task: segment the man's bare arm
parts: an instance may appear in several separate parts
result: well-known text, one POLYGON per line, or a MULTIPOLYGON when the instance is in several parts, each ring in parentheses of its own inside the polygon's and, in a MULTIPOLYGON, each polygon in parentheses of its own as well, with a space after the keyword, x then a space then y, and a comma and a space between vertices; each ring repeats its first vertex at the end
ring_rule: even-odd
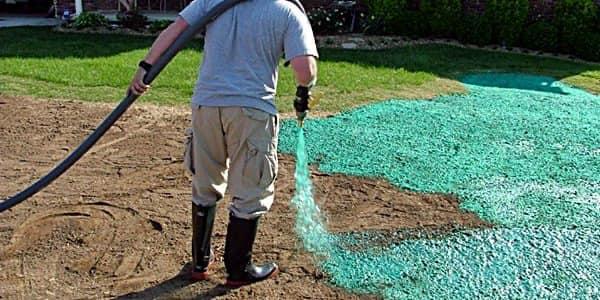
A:
MULTIPOLYGON (((166 29, 161 32, 154 42, 144 59, 148 64, 154 64, 158 59, 175 40, 189 25, 183 18, 177 17, 175 21, 169 25, 166 29)), ((130 89, 135 95, 140 95, 147 91, 150 86, 143 83, 143 78, 147 72, 143 69, 139 67, 133 78, 130 85, 130 89)))
POLYGON ((294 101, 294 106, 300 127, 301 127, 309 109, 310 109, 310 100, 311 98, 310 89, 315 85, 317 77, 317 65, 315 57, 308 55, 294 57, 290 62, 290 64, 294 72, 297 84, 296 97, 294 101))
POLYGON ((292 59, 291 58, 290 65, 293 70, 296 79, 296 83, 300 86, 309 87, 315 84, 317 76, 317 63, 315 57, 310 55, 306 55, 304 56, 299 56, 292 59))

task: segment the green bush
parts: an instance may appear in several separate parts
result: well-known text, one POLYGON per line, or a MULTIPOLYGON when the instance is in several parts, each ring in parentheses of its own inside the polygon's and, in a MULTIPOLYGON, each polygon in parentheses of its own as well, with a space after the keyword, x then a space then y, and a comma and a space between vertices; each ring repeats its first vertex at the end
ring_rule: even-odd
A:
POLYGON ((400 13, 406 9, 406 0, 364 0, 364 4, 369 8, 369 15, 366 24, 365 32, 372 34, 398 34, 398 32, 394 32, 400 27, 401 29, 399 17, 400 13))
POLYGON ((366 33, 381 34, 395 34, 416 37, 425 37, 431 34, 440 37, 456 37, 462 42, 481 46, 496 43, 506 46, 520 45, 532 49, 554 52, 559 51, 576 55, 589 60, 600 60, 600 6, 593 0, 556 0, 552 2, 528 0, 487 0, 483 2, 479 0, 364 0, 369 9, 369 15, 366 33))
POLYGON ((408 9, 408 0, 364 0, 369 9, 370 15, 367 21, 366 32, 374 34, 394 34, 415 37, 422 37, 429 34, 428 24, 421 11, 408 9))
POLYGON ((598 16, 598 8, 594 1, 595 0, 557 0, 554 13, 554 22, 559 34, 559 47, 562 52, 574 53, 577 48, 585 37, 583 35, 588 32, 593 32, 598 16))
POLYGON ((491 0, 487 2, 486 11, 491 18, 493 25, 493 29, 495 41, 504 46, 514 46, 518 40, 520 36, 527 18, 529 9, 529 0, 491 0))
POLYGON ((596 31, 597 32, 586 32, 578 35, 578 37, 575 43, 576 44, 576 48, 574 53, 579 57, 588 60, 600 62, 600 32, 596 31))
POLYGON ((163 20, 155 20, 150 23, 149 27, 149 31, 153 33, 156 33, 161 31, 168 27, 172 22, 171 20, 167 20, 161 19, 163 20))
POLYGON ((117 14, 117 18, 122 27, 128 28, 139 31, 144 30, 147 22, 148 22, 148 18, 137 11, 130 11, 126 12, 121 12, 117 14))
POLYGON ((547 51, 552 52, 557 50, 558 40, 558 32, 556 28, 552 23, 545 21, 538 21, 526 27, 523 33, 522 42, 523 46, 530 49, 547 51))
POLYGON ((456 29, 459 24, 462 11, 461 0, 421 0, 421 9, 423 16, 427 22, 431 33, 436 36, 441 37, 454 37, 456 33, 456 29))
POLYGON ((481 46, 490 44, 492 41, 492 24, 489 17, 485 14, 483 15, 471 14, 464 14, 458 27, 457 33, 457 37, 461 42, 466 43, 473 44, 481 46))
POLYGON ((97 13, 89 12, 83 12, 78 16, 77 16, 72 26, 78 29, 94 27, 102 27, 108 25, 108 19, 104 16, 97 13))
POLYGON ((594 32, 600 32, 600 2, 598 2, 598 6, 599 5, 597 10, 596 23, 596 28, 594 32))
POLYGON ((397 15, 392 24, 392 29, 395 34, 399 34, 404 36, 408 36, 414 38, 425 37, 430 34, 428 23, 422 12, 414 10, 408 10, 404 9, 397 15))
POLYGON ((331 9, 319 7, 308 11, 307 15, 313 29, 316 34, 337 34, 349 32, 351 27, 353 17, 351 12, 345 9, 337 7, 331 8, 331 9))

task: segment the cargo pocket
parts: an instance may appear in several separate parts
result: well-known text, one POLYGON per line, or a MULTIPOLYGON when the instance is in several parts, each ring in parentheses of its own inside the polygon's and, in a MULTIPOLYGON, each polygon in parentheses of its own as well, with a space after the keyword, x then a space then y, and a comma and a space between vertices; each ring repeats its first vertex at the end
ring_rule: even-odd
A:
POLYGON ((184 166, 188 172, 189 172, 193 175, 195 174, 193 158, 193 132, 192 128, 187 128, 185 131, 184 151, 183 162, 184 166))
POLYGON ((271 145, 271 140, 248 140, 247 144, 248 148, 246 155, 246 158, 243 170, 243 175, 245 180, 252 185, 262 188, 267 188, 273 184, 277 176, 278 167, 277 160, 277 155, 271 145))
POLYGON ((279 115, 272 115, 268 113, 258 109, 250 108, 246 107, 242 107, 242 112, 249 118, 255 121, 261 122, 265 125, 268 130, 250 139, 255 139, 255 140, 263 138, 266 139, 271 139, 268 151, 276 151, 277 147, 279 127, 279 115))

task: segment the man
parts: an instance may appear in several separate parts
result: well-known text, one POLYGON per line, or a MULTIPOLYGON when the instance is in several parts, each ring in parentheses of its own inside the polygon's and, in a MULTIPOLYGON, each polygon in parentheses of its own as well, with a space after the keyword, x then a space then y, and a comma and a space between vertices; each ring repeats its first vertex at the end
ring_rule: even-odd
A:
MULTIPOLYGON (((191 274, 192 280, 203 280, 207 278, 212 255, 210 243, 216 204, 223 196, 227 187, 232 197, 225 247, 224 261, 228 275, 226 286, 237 287, 270 278, 277 273, 278 267, 274 262, 255 266, 251 260, 252 249, 256 234, 259 218, 271 208, 274 195, 274 183, 277 173, 277 141, 279 122, 274 100, 278 75, 278 63, 283 54, 286 61, 292 67, 298 86, 294 105, 300 118, 304 116, 310 96, 310 89, 316 80, 316 59, 318 55, 311 27, 307 18, 298 5, 286 0, 253 0, 240 3, 227 11, 207 26, 205 37, 204 57, 192 100, 192 128, 184 159, 188 170, 193 174, 192 185, 192 209, 193 237, 192 241, 193 267, 191 274)), ((222 0, 194 0, 156 40, 134 76, 130 88, 136 94, 143 94, 149 87, 142 82, 145 72, 187 26, 205 14, 222 0)))

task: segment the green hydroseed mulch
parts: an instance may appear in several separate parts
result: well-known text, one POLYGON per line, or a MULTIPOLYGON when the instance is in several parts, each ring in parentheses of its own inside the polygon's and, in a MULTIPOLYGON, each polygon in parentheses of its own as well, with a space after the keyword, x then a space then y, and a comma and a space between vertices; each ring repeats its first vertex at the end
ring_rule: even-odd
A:
POLYGON ((470 92, 466 95, 442 96, 430 101, 389 101, 360 108, 331 118, 306 121, 305 128, 307 157, 302 157, 303 143, 296 149, 296 140, 303 142, 292 121, 283 124, 279 149, 292 153, 298 148, 298 170, 309 161, 318 163, 321 171, 353 175, 385 177, 396 186, 422 192, 440 192, 458 195, 462 208, 498 225, 497 229, 474 230, 458 233, 436 240, 419 239, 402 241, 384 250, 375 248, 358 251, 343 245, 351 242, 348 237, 327 233, 310 192, 308 174, 297 171, 297 193, 293 203, 298 209, 297 230, 306 248, 315 253, 334 284, 356 292, 379 294, 387 298, 428 299, 451 298, 564 298, 591 299, 600 297, 600 192, 600 98, 545 77, 492 73, 467 76, 463 80, 470 92))
MULTIPOLYGON (((421 192, 439 192, 457 194, 463 202, 462 207, 475 212, 488 221, 509 226, 543 224, 566 226, 573 225, 599 227, 600 167, 600 98, 544 77, 508 74, 487 74, 464 77, 464 81, 469 91, 468 95, 441 96, 433 100, 415 101, 394 100, 367 106, 328 119, 308 120, 305 124, 309 161, 318 163, 321 171, 353 175, 384 177, 397 186, 421 192), (491 193, 498 195, 492 202, 489 197, 491 193), (474 84, 481 81, 484 86, 474 84)), ((280 150, 293 154, 295 147, 292 131, 295 125, 291 122, 283 125, 280 150)))
POLYGON ((339 246, 340 242, 333 242, 321 264, 322 269, 329 274, 332 283, 355 292, 376 293, 388 299, 598 299, 600 292, 599 258, 600 254, 600 231, 588 228, 576 229, 541 228, 509 228, 474 230, 450 235, 442 239, 423 239, 403 241, 387 249, 371 249, 364 251, 351 251, 339 246))

